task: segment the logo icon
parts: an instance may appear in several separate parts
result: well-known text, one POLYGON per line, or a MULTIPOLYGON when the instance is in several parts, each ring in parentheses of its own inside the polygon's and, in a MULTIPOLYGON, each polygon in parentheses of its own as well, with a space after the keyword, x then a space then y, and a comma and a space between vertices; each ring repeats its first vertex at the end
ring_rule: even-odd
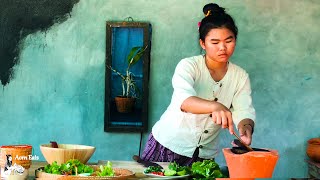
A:
POLYGON ((17 165, 17 164, 12 165, 12 156, 8 154, 6 156, 6 161, 3 174, 5 175, 2 177, 6 177, 10 175, 21 175, 23 174, 25 169, 21 165, 17 165))

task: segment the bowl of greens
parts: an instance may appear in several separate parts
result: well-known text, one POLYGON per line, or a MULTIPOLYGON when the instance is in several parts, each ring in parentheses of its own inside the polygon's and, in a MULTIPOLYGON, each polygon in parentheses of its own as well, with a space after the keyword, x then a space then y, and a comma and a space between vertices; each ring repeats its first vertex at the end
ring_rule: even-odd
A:
POLYGON ((110 161, 103 165, 87 165, 82 163, 78 160, 72 159, 65 163, 59 164, 55 161, 51 164, 49 164, 36 170, 36 177, 40 179, 96 179, 100 180, 111 179, 126 179, 130 177, 134 177, 135 173, 129 170, 121 168, 113 168, 110 161))

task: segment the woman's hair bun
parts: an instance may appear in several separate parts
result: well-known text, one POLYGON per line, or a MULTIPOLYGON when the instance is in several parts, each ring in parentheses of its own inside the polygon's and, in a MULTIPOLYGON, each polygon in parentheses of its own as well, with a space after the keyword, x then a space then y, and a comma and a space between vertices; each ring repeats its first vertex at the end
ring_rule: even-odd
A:
POLYGON ((221 7, 218 5, 214 3, 208 3, 210 4, 206 4, 203 8, 203 11, 204 15, 209 16, 207 15, 217 14, 221 14, 225 13, 225 8, 221 7))

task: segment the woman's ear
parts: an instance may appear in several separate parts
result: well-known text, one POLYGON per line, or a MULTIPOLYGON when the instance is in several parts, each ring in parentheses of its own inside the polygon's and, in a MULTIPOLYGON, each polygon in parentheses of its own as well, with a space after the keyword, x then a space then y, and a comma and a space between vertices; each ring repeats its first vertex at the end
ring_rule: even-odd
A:
POLYGON ((204 40, 203 42, 200 38, 199 43, 203 50, 205 50, 205 45, 204 40))

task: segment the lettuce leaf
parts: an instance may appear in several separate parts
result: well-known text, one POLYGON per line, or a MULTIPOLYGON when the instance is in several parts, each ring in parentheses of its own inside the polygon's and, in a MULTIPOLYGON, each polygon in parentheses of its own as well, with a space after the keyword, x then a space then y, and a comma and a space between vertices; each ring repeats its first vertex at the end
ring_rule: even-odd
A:
POLYGON ((193 177, 200 178, 223 178, 224 176, 221 171, 218 164, 213 160, 205 160, 203 161, 195 162, 193 163, 191 168, 193 177))
POLYGON ((114 176, 115 174, 114 170, 112 168, 112 164, 109 160, 106 164, 107 165, 102 166, 104 165, 100 165, 100 170, 101 172, 98 171, 97 174, 99 176, 114 176))

